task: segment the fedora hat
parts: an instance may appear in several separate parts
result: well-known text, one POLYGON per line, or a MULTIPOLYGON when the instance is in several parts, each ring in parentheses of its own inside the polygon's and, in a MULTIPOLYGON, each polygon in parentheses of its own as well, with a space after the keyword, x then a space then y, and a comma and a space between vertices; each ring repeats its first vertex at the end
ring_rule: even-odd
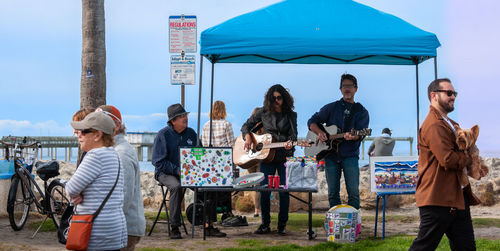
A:
POLYGON ((186 112, 184 108, 181 104, 177 103, 178 104, 174 104, 168 107, 167 111, 168 117, 168 122, 169 122, 176 117, 179 116, 190 113, 188 112, 186 112))

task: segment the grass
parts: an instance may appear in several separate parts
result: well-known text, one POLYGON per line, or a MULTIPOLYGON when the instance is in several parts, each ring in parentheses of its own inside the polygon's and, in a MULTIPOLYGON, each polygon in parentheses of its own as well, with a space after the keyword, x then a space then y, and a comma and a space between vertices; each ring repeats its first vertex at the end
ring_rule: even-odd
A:
MULTIPOLYGON (((245 242, 240 241, 239 247, 233 248, 229 248, 219 249, 222 251, 253 251, 257 250, 262 251, 301 250, 299 251, 333 250, 345 251, 350 250, 368 251, 373 250, 373 251, 386 250, 401 251, 406 250, 410 247, 414 238, 413 236, 392 236, 394 237, 389 237, 384 240, 377 238, 370 238, 351 244, 345 244, 325 242, 311 246, 301 246, 293 244, 288 244, 276 246, 264 246, 256 244, 254 245, 247 245, 244 243, 252 244, 252 240, 245 240, 245 242)), ((478 239, 476 242, 477 250, 500 250, 500 240, 494 240, 478 239)), ((447 238, 444 236, 436 250, 449 250, 449 246, 447 238)))
POLYGON ((474 227, 485 227, 483 228, 493 227, 500 228, 500 219, 496 218, 473 218, 472 221, 474 227))
MULTIPOLYGON (((56 232, 57 230, 52 219, 50 218, 48 218, 43 225, 39 231, 40 232, 56 232)), ((39 221, 30 222, 28 226, 29 229, 36 230, 40 225, 43 221, 41 220, 39 221)))

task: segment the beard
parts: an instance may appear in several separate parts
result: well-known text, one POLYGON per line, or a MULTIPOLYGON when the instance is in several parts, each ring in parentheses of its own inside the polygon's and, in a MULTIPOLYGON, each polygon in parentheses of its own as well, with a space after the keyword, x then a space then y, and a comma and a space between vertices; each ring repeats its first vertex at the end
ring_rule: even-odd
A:
POLYGON ((450 106, 450 103, 445 101, 441 99, 440 98, 438 102, 442 109, 447 113, 449 113, 453 111, 454 110, 454 106, 452 103, 450 106))

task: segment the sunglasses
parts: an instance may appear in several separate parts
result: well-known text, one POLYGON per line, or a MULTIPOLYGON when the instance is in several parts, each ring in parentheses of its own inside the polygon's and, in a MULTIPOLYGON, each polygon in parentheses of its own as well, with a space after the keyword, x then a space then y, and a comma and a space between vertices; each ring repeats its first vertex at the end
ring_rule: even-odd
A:
POLYGON ((79 132, 83 135, 94 132, 96 131, 93 129, 82 129, 84 130, 79 130, 79 132))
POLYGON ((451 97, 453 94, 456 98, 458 94, 456 91, 448 90, 436 90, 433 92, 442 92, 446 93, 448 97, 451 97))
POLYGON ((276 101, 282 100, 284 98, 281 96, 273 96, 273 99, 276 101))

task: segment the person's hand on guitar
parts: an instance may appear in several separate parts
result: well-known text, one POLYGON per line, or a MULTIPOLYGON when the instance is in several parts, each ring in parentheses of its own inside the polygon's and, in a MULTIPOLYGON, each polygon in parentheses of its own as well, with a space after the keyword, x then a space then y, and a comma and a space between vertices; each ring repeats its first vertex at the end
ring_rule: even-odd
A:
POLYGON ((287 151, 288 150, 292 149, 292 141, 290 140, 286 142, 284 147, 287 151))
POLYGON ((250 135, 248 133, 245 137, 245 141, 244 148, 245 151, 250 151, 248 150, 252 149, 252 147, 253 143, 250 135))
POLYGON ((357 140, 361 137, 358 135, 353 135, 354 131, 354 129, 350 129, 352 130, 349 132, 345 133, 344 138, 346 140, 357 140))
POLYGON ((317 135, 316 140, 316 145, 317 145, 319 141, 324 142, 326 142, 328 140, 328 136, 327 136, 326 132, 325 132, 319 128, 319 127, 316 123, 312 123, 310 126, 310 130, 316 134, 317 135))

